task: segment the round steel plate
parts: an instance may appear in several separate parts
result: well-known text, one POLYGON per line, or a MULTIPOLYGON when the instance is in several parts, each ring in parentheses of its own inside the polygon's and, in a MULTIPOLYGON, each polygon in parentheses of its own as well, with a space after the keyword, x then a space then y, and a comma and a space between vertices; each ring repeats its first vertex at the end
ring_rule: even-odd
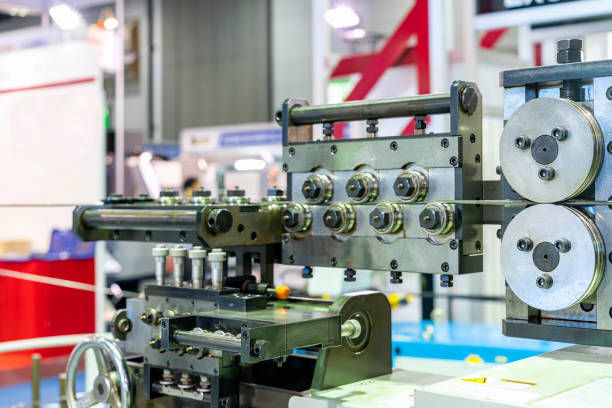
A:
POLYGON ((558 205, 543 204, 530 207, 520 212, 509 224, 504 233, 501 246, 501 267, 509 287, 522 301, 537 309, 549 311, 565 309, 583 301, 597 289, 605 269, 605 250, 601 236, 596 226, 587 216, 575 209, 558 205), (554 242, 563 238, 570 242, 571 249, 566 252, 549 253, 555 251, 554 242), (548 288, 541 288, 535 283, 540 276, 552 277, 552 285, 548 288), (527 238, 533 242, 532 248, 522 251, 517 248, 517 240, 527 238))
POLYGON ((511 187, 519 194, 529 200, 544 203, 550 203, 566 200, 580 194, 591 185, 596 178, 601 168, 604 152, 603 138, 599 126, 591 113, 572 101, 564 99, 537 98, 523 105, 515 111, 506 124, 500 142, 500 160, 503 173, 511 187), (568 135, 564 140, 556 141, 542 135, 550 135, 553 129, 560 126, 567 129, 568 135), (554 177, 550 180, 544 180, 538 177, 538 171, 544 165, 554 168, 554 177), (515 140, 521 136, 529 138, 531 145, 523 149, 516 147, 515 140), (549 146, 552 142, 557 146, 549 146))

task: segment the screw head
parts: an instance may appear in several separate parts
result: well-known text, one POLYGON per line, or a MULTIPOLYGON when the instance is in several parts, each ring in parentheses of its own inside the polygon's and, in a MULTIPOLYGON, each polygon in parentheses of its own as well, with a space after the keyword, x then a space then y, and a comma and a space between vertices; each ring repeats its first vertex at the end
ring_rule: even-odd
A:
POLYGON ((460 95, 460 106, 463 112, 469 115, 475 112, 478 105, 478 95, 475 88, 471 86, 467 86, 462 89, 460 95))
POLYGON ((284 226, 290 228, 296 228, 299 223, 299 214, 295 211, 291 209, 286 209, 281 212, 281 221, 283 225, 284 226))
POLYGON ((413 194, 416 187, 413 180, 407 177, 397 177, 393 185, 394 191, 397 196, 403 197, 407 197, 413 194))
POLYGON ((388 212, 384 211, 377 207, 369 213, 369 222, 372 227, 376 229, 382 229, 388 226, 390 221, 390 215, 388 212))
POLYGON ((396 151, 398 148, 398 143, 394 141, 390 143, 390 148, 392 151, 396 151))
POLYGON ((398 264, 397 260, 393 259, 390 263, 390 268, 393 270, 397 269, 399 265, 398 264))
POLYGON ((366 192, 366 186, 365 181, 361 179, 356 177, 351 177, 348 181, 345 187, 346 192, 349 197, 357 199, 362 198, 366 192))
POLYGON ((547 166, 542 166, 538 171, 538 177, 543 180, 547 181, 553 179, 555 174, 555 172, 554 168, 547 166))
POLYGON ((307 179, 302 186, 302 192, 305 198, 311 200, 316 200, 320 196, 321 192, 321 186, 319 182, 315 179, 307 179))
POLYGON ((559 126, 554 128, 551 132, 551 136, 555 139, 559 141, 563 140, 568 137, 568 132, 566 128, 562 126, 559 126))
POLYGON ((527 149, 530 145, 531 144, 530 139, 524 136, 520 136, 515 139, 514 144, 516 148, 523 150, 527 149))
POLYGON ((529 251, 532 247, 533 243, 532 242, 529 238, 522 238, 517 241, 517 249, 520 251, 529 251))
POLYGON ((607 99, 612 100, 612 86, 608 88, 607 87, 606 94, 607 99))
POLYGON ((538 288, 545 289, 549 289, 553 284, 553 280, 551 276, 547 274, 543 274, 536 278, 536 285, 538 288))
POLYGON ((441 264, 441 268, 442 272, 448 272, 450 268, 449 264, 446 262, 445 262, 441 264))
POLYGON ((328 209, 323 216, 324 225, 331 229, 340 227, 343 221, 342 217, 342 213, 338 210, 332 209, 328 209))
POLYGON ((440 220, 440 215, 436 209, 432 208, 425 208, 419 215, 419 222, 421 227, 427 229, 434 229, 439 226, 440 220))
POLYGON ((562 253, 568 252, 571 248, 571 244, 569 240, 565 239, 560 239, 555 241, 554 245, 557 250, 558 251, 562 253))

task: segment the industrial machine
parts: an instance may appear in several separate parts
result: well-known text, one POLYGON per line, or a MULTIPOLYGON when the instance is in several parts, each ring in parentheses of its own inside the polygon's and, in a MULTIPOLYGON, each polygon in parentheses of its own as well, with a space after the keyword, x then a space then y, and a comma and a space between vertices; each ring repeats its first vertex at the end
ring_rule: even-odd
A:
POLYGON ((273 188, 261 203, 251 203, 242 190, 231 190, 217 202, 203 189, 184 199, 172 191, 163 191, 159 200, 110 196, 103 205, 75 208, 74 231, 84 240, 124 240, 160 243, 153 250, 157 281, 115 315, 112 332, 118 343, 97 337, 76 346, 68 365, 68 400, 71 407, 107 402, 114 406, 250 406, 335 407, 358 398, 363 405, 397 403, 417 386, 416 407, 458 406, 509 406, 547 400, 541 407, 558 406, 561 393, 574 402, 586 393, 595 398, 597 387, 570 396, 563 393, 598 379, 608 371, 612 356, 610 349, 582 346, 497 368, 476 378, 461 378, 430 385, 417 373, 391 373, 390 310, 386 296, 377 292, 351 293, 332 302, 292 296, 284 286, 274 287, 274 264, 301 265, 304 278, 312 277, 314 266, 343 268, 346 281, 355 280, 356 269, 389 270, 391 283, 402 283, 402 272, 440 274, 442 287, 452 287, 454 275, 482 271, 482 226, 487 223, 500 224, 501 265, 507 284, 507 316, 502 325, 505 335, 599 346, 612 346, 612 258, 605 249, 612 236, 611 176, 607 156, 612 153, 612 64, 608 61, 581 63, 582 43, 578 40, 565 40, 558 43, 558 65, 503 72, 505 127, 500 141, 501 183, 482 181, 482 100, 476 84, 458 81, 453 83, 448 94, 314 106, 303 100, 288 99, 276 115, 283 137, 283 169, 287 174, 287 193, 273 188), (80 358, 89 348, 95 351, 99 373, 91 390, 77 400, 73 383, 80 358), (378 120, 393 117, 415 117, 414 136, 378 136, 378 120), (359 139, 333 139, 334 122, 367 121, 366 135, 359 139), (448 133, 427 133, 426 116, 447 113, 450 117, 448 133), (565 369, 588 365, 590 374, 560 381, 565 369), (166 283, 164 271, 168 254, 173 259, 173 280, 166 283), (322 124, 322 139, 313 137, 314 124, 322 124), (184 280, 185 263, 191 263, 192 279, 184 280), (235 272, 229 273, 228 258, 235 258, 235 272))
POLYGON ((331 266, 345 269, 345 280, 355 280, 355 269, 389 270, 391 282, 402 283, 402 272, 441 274, 443 286, 452 286, 453 275, 482 271, 481 144, 482 101, 477 86, 471 83, 455 82, 447 94, 309 107, 306 101, 288 99, 276 116, 283 129, 283 170, 287 173, 288 191, 273 189, 261 203, 252 203, 239 188, 215 202, 208 190, 195 191, 192 197, 180 198, 174 190, 163 191, 159 198, 110 196, 102 205, 77 207, 74 212, 74 231, 82 240, 121 240, 160 243, 153 249, 156 283, 145 287, 143 296, 127 300, 127 309, 116 312, 111 330, 117 342, 98 336, 75 347, 67 368, 67 399, 70 407, 86 407, 101 401, 117 407, 142 406, 287 406, 289 398, 391 374, 390 305, 385 295, 377 292, 350 293, 332 302, 291 296, 286 288, 273 286, 274 263, 303 266, 303 277, 311 277, 314 266, 331 266), (90 348, 96 356, 98 373, 92 389, 77 399, 74 382, 80 359, 90 348), (377 136, 377 120, 392 117, 416 117, 415 136, 377 136), (362 139, 332 140, 333 122, 367 120, 367 136, 362 139), (426 133, 426 115, 450 113, 450 129, 444 133, 426 133), (313 140, 312 124, 323 123, 323 140, 313 140), (173 261, 173 278, 167 282, 165 272, 168 256, 173 261), (229 273, 228 258, 235 258, 235 272, 229 273), (191 280, 185 280, 185 265, 191 264, 191 280))

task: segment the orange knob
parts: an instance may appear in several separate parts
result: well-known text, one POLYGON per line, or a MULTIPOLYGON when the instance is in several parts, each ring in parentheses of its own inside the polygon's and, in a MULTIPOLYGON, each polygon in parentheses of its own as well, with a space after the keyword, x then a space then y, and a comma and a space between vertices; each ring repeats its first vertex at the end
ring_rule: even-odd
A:
POLYGON ((281 285, 275 289, 275 294, 278 299, 283 300, 288 298, 290 294, 290 290, 287 286, 281 285))

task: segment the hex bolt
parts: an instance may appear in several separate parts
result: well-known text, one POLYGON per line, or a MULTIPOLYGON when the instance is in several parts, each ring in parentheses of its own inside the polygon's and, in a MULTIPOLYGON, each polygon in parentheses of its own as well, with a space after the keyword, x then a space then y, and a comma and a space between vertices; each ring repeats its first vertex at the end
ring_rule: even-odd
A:
POLYGON ((536 278, 536 284, 538 288, 543 289, 549 289, 553 284, 553 279, 549 274, 545 273, 536 278))
POLYGON ((529 251, 533 248, 533 243, 531 239, 527 238, 522 238, 517 241, 517 249, 520 251, 529 251))
POLYGON ((339 228, 343 221, 342 213, 338 210, 332 209, 328 209, 323 216, 324 224, 327 228, 332 229, 339 228))
POLYGON ((166 258, 169 252, 165 244, 160 244, 153 247, 152 254, 155 260, 155 276, 157 285, 165 285, 165 280, 166 258))
POLYGON ((206 256, 206 251, 200 246, 195 246, 189 251, 188 255, 191 260, 192 264, 192 284, 193 288, 202 288, 203 284, 204 274, 204 260, 206 256))
POLYGON ((406 196, 412 196, 416 187, 412 179, 408 177, 398 176, 394 183, 394 191, 396 195, 401 197, 406 196))
POLYGON ((515 139, 514 143, 515 147, 519 149, 524 150, 528 148, 531 144, 531 142, 529 138, 525 136, 519 136, 515 139))
POLYGON ((184 273, 184 266, 185 259, 187 255, 187 250, 181 245, 176 245, 168 251, 173 258, 174 268, 173 274, 174 282, 174 286, 181 287, 183 283, 184 273))
POLYGON ((419 215, 419 220, 421 228, 430 229, 435 229, 440 223, 440 215, 435 209, 431 208, 425 208, 419 215))
POLYGON ((559 126, 554 128, 551 132, 551 136, 555 139, 559 141, 561 141, 567 138, 568 134, 568 129, 562 126, 559 126))
POLYGON ((345 188, 347 195, 351 198, 355 199, 359 199, 363 197, 366 193, 367 187, 364 181, 355 177, 351 177, 348 181, 345 188))
POLYGON ((369 217, 369 222, 371 226, 377 230, 381 230, 386 228, 389 226, 390 218, 390 214, 377 206, 370 212, 369 217))
POLYGON ((542 166, 538 171, 538 177, 543 180, 548 181, 554 178, 555 174, 555 169, 549 166, 542 166))
POLYGON ((558 252, 564 253, 568 252, 571 248, 571 242, 568 240, 563 238, 563 239, 556 240, 554 244, 554 245, 558 252))
POLYGON ((362 328, 360 322, 356 319, 347 319, 341 326, 341 337, 346 337, 350 339, 355 339, 360 336, 362 332, 362 328))
POLYGON ((308 179, 303 183, 302 188, 302 192, 305 198, 311 200, 317 199, 319 196, 321 192, 321 188, 318 184, 315 179, 308 179))
POLYGON ((223 282, 223 272, 224 264, 227 258, 226 252, 221 249, 213 249, 208 255, 208 259, 211 269, 211 284, 213 290, 221 290, 223 282))

